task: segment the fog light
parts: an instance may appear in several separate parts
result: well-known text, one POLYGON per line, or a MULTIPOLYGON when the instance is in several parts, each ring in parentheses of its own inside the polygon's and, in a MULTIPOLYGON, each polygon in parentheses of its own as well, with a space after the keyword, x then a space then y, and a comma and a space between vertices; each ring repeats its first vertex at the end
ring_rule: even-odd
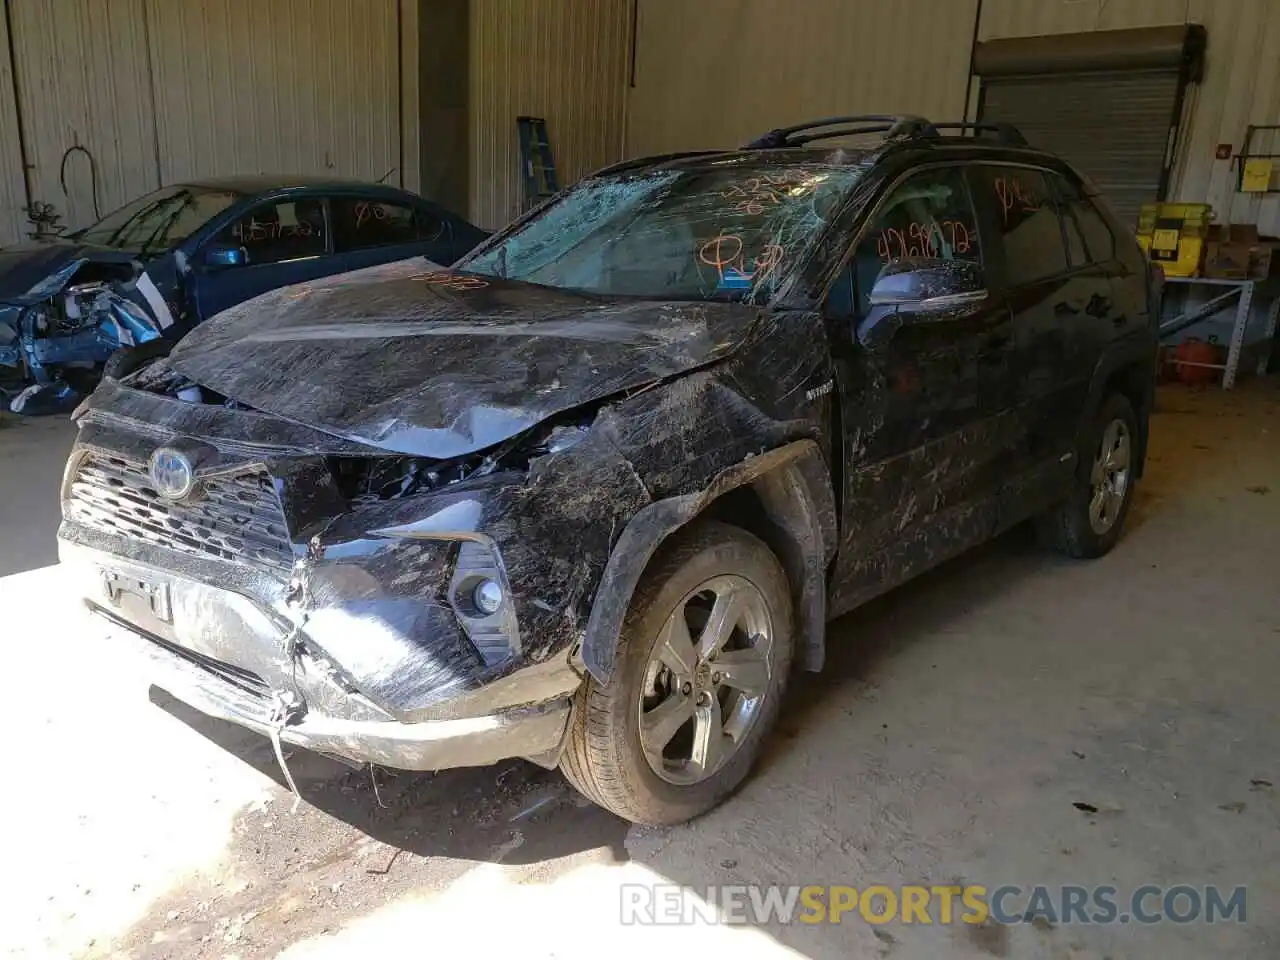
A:
POLYGON ((478 584, 473 593, 473 600, 477 609, 486 615, 493 615, 501 608, 504 598, 502 587, 495 580, 485 579, 478 584))

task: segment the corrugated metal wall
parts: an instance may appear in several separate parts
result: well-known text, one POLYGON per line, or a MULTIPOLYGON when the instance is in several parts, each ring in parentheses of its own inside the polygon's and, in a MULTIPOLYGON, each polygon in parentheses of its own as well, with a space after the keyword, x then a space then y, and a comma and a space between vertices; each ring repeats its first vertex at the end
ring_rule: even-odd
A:
POLYGON ((15 104, 20 105, 34 198, 55 204, 70 229, 94 220, 93 186, 87 155, 77 152, 67 158, 65 193, 60 175, 64 153, 76 143, 87 148, 96 160, 98 202, 104 213, 164 183, 202 176, 260 172, 320 174, 376 179, 390 173, 389 182, 415 187, 418 181, 417 26, 419 0, 4 0, 12 22, 17 94, 12 93, 7 43, 0 46, 0 243, 14 242, 28 230, 15 104))
POLYGON ((736 145, 773 127, 834 114, 869 113, 916 113, 937 118, 960 118, 963 111, 977 0, 846 0, 819 5, 802 0, 639 0, 636 82, 628 104, 628 152, 633 154, 736 145))
POLYGON ((22 239, 23 208, 26 202, 16 105, 10 61, 5 52, 9 49, 5 0, 0 0, 0 247, 22 239))
MULTIPOLYGON (((196 175, 267 170, 331 173, 376 178, 395 166, 412 188, 418 168, 417 18, 429 16, 429 0, 0 0, 10 11, 35 195, 58 205, 68 225, 79 226, 92 216, 91 186, 83 153, 68 160, 66 197, 57 177, 63 153, 78 141, 98 160, 100 206, 109 209, 164 181, 196 175)), ((738 143, 767 127, 830 113, 885 110, 957 117, 963 109, 975 0, 634 0, 638 27, 634 88, 629 87, 633 0, 471 0, 471 213, 483 225, 499 226, 522 208, 515 115, 545 115, 564 183, 624 155, 738 143)), ((1280 199, 1236 195, 1231 163, 1213 158, 1216 143, 1241 146, 1246 124, 1280 123, 1280 0, 983 0, 979 39, 1202 22, 1209 37, 1206 82, 1193 90, 1174 183, 1179 199, 1208 199, 1227 217, 1280 235, 1280 199)), ((21 166, 7 59, 0 57, 0 242, 11 242, 25 231, 21 166)))
POLYGON ((488 227, 502 226, 523 209, 516 116, 527 115, 546 117, 560 181, 567 184, 596 168, 618 160, 623 155, 626 88, 632 8, 630 0, 473 0, 471 10, 471 137, 473 162, 470 211, 475 222, 488 227))
POLYGON ((155 158, 155 130, 151 101, 142 0, 9 0, 18 96, 31 171, 33 197, 56 205, 68 226, 80 226, 95 220, 89 158, 78 152, 67 158, 65 196, 59 179, 64 153, 76 143, 89 149, 96 160, 100 206, 104 213, 158 186, 155 158))
POLYGON ((420 147, 419 76, 418 62, 420 42, 419 37, 420 24, 418 0, 399 0, 401 85, 400 90, 401 119, 400 140, 400 170, 398 176, 391 178, 391 182, 398 182, 403 188, 417 192, 421 190, 420 147))
POLYGON ((1280 234, 1280 196, 1260 198, 1235 193, 1235 175, 1231 162, 1215 159, 1215 145, 1225 142, 1240 150, 1247 125, 1280 124, 1280 3, 1275 0, 984 0, 980 39, 1155 26, 1192 22, 1205 24, 1208 39, 1205 82, 1192 89, 1174 177, 1174 196, 1178 199, 1211 202, 1224 222, 1256 222, 1263 233, 1280 234))
POLYGON ((217 173, 288 172, 377 179, 400 166, 399 47, 396 0, 147 0, 160 146, 161 180, 168 182, 217 173))

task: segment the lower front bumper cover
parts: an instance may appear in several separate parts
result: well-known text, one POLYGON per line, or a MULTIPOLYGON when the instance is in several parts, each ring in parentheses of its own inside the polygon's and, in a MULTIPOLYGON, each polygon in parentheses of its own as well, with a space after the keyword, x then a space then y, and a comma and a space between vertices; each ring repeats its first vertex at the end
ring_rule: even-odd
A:
MULTIPOLYGON (((570 713, 570 700, 564 699, 513 708, 482 716, 414 723, 338 719, 309 712, 278 730, 281 741, 360 764, 373 763, 399 769, 422 771, 492 764, 507 758, 522 757, 539 762, 558 755, 570 713)), ((275 728, 272 703, 247 693, 119 624, 105 619, 101 620, 115 641, 132 647, 149 662, 148 680, 197 710, 269 736, 275 728)))

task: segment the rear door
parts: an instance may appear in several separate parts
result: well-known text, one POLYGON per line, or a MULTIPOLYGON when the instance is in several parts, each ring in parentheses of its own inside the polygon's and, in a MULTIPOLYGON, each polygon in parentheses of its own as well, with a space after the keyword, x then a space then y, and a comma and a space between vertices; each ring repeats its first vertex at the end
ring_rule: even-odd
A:
POLYGON ((979 165, 973 171, 973 193, 994 238, 989 279, 1007 298, 1013 313, 1016 359, 1009 383, 1014 442, 1002 495, 1000 527, 1011 526, 1044 508, 1066 493, 1074 465, 1076 430, 1083 415, 1091 377, 1098 355, 1098 334, 1110 321, 1114 306, 1107 265, 1091 261, 1077 219, 1060 215, 1059 199, 1066 185, 1053 171, 1013 165, 979 165))
POLYGON ((391 200, 381 196, 359 196, 344 195, 331 197, 335 251, 348 270, 420 256, 446 266, 455 259, 453 229, 450 223, 424 206, 391 200))
POLYGON ((1004 378, 1011 344, 1011 322, 1006 306, 997 296, 966 311, 905 324, 886 342, 871 348, 858 343, 854 331, 872 315, 867 298, 881 269, 893 261, 916 257, 984 262, 982 244, 962 165, 922 169, 899 182, 876 207, 828 296, 825 308, 833 333, 844 447, 841 469, 844 524, 833 589, 833 609, 846 609, 990 536, 995 527, 999 478, 994 468, 1001 454, 1001 444, 990 428, 999 413, 992 387, 1004 378))

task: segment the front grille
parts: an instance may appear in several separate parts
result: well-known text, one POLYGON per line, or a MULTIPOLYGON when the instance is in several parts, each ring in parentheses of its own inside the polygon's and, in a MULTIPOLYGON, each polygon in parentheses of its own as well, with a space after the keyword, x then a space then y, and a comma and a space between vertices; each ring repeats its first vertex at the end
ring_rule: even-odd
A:
POLYGON ((100 531, 140 539, 186 553, 248 563, 275 571, 288 571, 294 559, 283 512, 269 476, 263 470, 203 481, 199 498, 184 503, 165 499, 154 489, 145 466, 116 457, 91 452, 81 460, 72 483, 66 508, 68 519, 100 531))

